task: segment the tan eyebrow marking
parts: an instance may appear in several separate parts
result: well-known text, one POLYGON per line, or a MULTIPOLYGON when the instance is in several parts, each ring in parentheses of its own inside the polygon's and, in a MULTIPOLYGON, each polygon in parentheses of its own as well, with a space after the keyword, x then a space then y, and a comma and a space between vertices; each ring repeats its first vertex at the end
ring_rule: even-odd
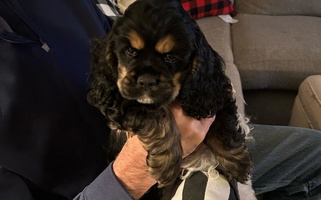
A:
POLYGON ((144 41, 140 35, 135 31, 131 31, 127 36, 128 39, 132 47, 138 50, 140 50, 144 48, 144 45, 145 47, 144 41))
POLYGON ((155 50, 160 53, 162 54, 171 52, 175 44, 173 37, 170 35, 168 35, 164 37, 159 40, 155 46, 155 50))

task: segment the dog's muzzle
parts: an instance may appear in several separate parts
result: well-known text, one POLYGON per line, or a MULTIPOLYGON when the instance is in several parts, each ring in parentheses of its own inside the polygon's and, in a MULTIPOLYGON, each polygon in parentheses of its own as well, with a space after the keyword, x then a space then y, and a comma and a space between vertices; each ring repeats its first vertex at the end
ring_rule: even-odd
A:
POLYGON ((178 87, 175 86, 172 79, 167 78, 163 75, 156 75, 149 73, 143 73, 137 76, 133 74, 128 74, 124 79, 120 81, 120 91, 122 95, 125 99, 131 100, 135 100, 140 103, 145 104, 161 104, 168 103, 176 97, 178 93, 178 87))
POLYGON ((137 79, 137 83, 143 90, 147 91, 151 89, 153 88, 151 87, 157 86, 157 85, 159 81, 155 76, 148 74, 142 74, 144 75, 140 75, 137 79))

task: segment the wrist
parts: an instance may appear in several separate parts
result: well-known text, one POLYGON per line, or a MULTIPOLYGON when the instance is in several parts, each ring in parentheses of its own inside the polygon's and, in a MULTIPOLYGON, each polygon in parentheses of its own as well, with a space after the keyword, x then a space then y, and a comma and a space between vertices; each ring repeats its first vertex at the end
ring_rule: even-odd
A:
POLYGON ((132 137, 134 138, 129 138, 122 150, 114 162, 113 167, 114 172, 116 176, 132 196, 136 199, 140 198, 150 187, 156 183, 156 181, 150 174, 146 163, 146 159, 147 153, 136 136, 132 137))

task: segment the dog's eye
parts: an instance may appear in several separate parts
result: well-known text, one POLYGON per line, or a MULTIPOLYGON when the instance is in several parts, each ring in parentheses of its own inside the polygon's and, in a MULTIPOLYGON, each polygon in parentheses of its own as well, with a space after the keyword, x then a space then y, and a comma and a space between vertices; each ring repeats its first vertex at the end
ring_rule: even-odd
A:
POLYGON ((135 49, 131 47, 128 47, 125 51, 126 54, 130 57, 134 57, 138 55, 138 51, 135 49))
POLYGON ((171 53, 168 53, 164 55, 165 61, 170 63, 174 63, 178 60, 177 59, 175 55, 171 53))

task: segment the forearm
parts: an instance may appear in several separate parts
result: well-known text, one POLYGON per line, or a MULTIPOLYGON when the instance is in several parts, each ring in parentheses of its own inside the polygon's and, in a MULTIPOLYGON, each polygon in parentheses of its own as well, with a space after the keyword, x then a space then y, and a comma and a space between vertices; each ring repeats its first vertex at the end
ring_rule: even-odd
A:
POLYGON ((79 194, 73 200, 110 200, 114 199, 129 200, 138 199, 151 187, 156 183, 156 180, 151 177, 148 171, 146 163, 146 159, 147 153, 140 143, 140 142, 136 136, 135 137, 128 139, 128 141, 123 148, 119 155, 114 162, 110 165, 88 186, 79 194))
POLYGON ((138 199, 151 187, 156 183, 155 179, 151 177, 146 163, 146 159, 147 153, 136 136, 134 138, 129 138, 123 149, 118 156, 115 161, 113 167, 115 174, 131 195, 134 199, 138 199))

